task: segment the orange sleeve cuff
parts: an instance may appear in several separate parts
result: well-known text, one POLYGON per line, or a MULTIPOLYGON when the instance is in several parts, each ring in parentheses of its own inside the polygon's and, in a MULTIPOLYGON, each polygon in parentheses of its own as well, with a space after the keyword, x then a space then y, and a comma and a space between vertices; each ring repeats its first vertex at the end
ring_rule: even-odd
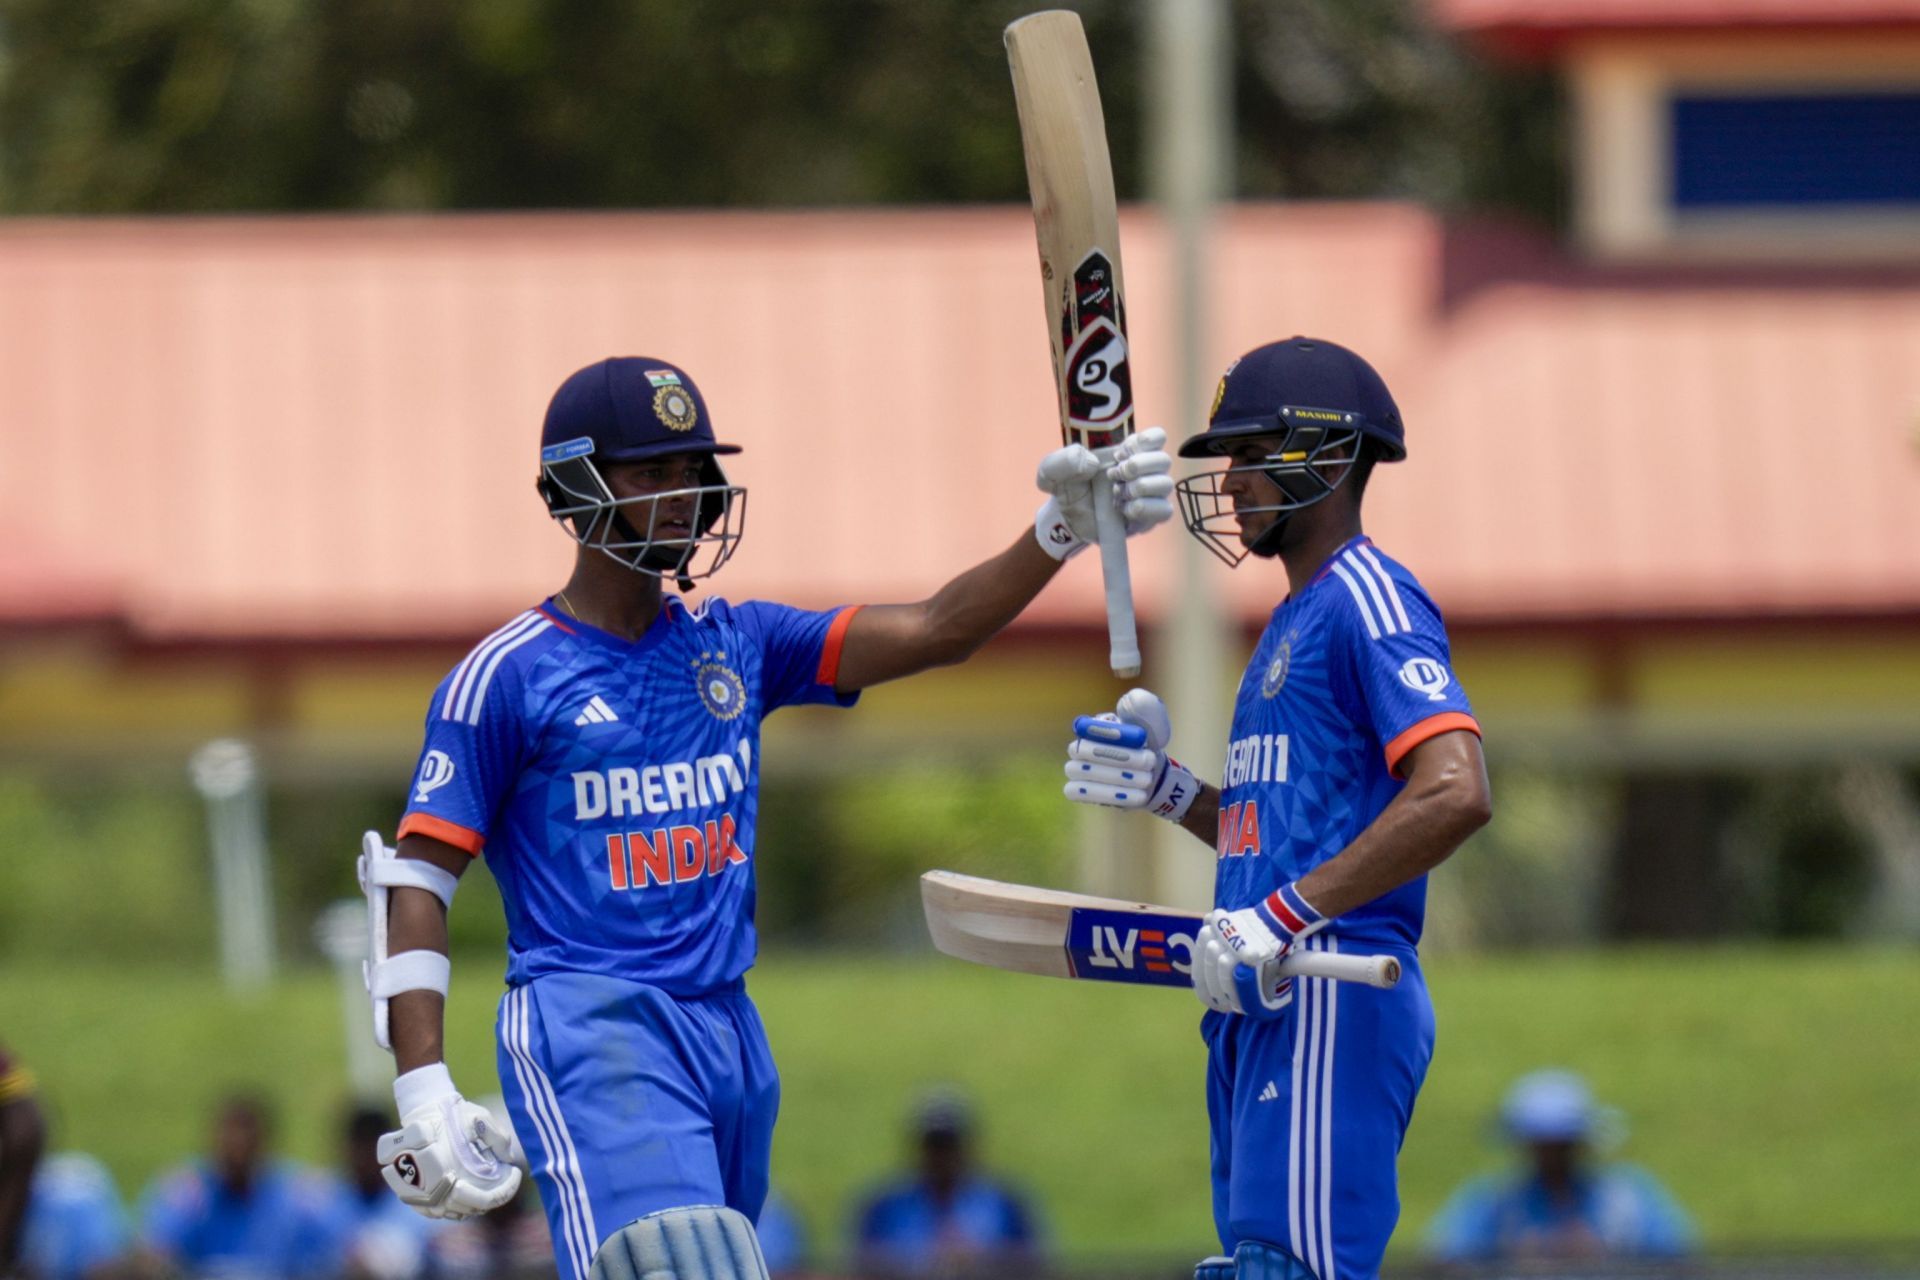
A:
POLYGON ((864 606, 856 605, 844 609, 834 618, 827 631, 816 675, 816 684, 824 686, 836 686, 846 631, 853 618, 864 606))
POLYGON ((399 827, 396 840, 412 834, 424 835, 475 856, 479 855, 485 843, 485 836, 463 826, 426 814, 416 812, 405 816, 399 827))
POLYGON ((1389 772, 1396 777, 1400 776, 1399 767, 1404 758, 1416 747, 1434 737, 1456 730, 1467 730, 1481 737, 1481 730, 1473 716, 1459 712, 1444 712, 1418 722, 1402 732, 1385 745, 1385 757, 1389 772))

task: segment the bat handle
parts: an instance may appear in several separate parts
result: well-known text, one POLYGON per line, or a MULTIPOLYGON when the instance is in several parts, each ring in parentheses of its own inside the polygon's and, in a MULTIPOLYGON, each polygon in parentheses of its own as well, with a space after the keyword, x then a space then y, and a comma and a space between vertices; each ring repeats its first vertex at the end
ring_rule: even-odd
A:
POLYGON ((1320 978, 1359 983, 1382 989, 1394 987, 1402 974, 1399 959, 1389 955, 1362 955, 1312 951, 1287 954, 1279 963, 1280 974, 1285 977, 1320 978))
MULTIPOLYGON (((1129 678, 1138 676, 1142 669, 1133 601, 1124 518, 1116 506, 1112 485, 1103 469, 1093 477, 1092 485, 1109 629, 1111 670, 1116 677, 1129 678)), ((1103 464, 1108 462, 1112 450, 1102 449, 1097 452, 1103 464)))

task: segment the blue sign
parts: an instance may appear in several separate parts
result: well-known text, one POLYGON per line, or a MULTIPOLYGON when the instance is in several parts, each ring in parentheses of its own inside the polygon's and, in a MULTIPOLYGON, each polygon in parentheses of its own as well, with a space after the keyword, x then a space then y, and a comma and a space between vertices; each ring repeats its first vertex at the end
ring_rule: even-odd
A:
POLYGON ((1191 985, 1192 948, 1202 920, 1195 916, 1078 907, 1071 912, 1066 950, 1073 975, 1081 979, 1182 987, 1191 985))

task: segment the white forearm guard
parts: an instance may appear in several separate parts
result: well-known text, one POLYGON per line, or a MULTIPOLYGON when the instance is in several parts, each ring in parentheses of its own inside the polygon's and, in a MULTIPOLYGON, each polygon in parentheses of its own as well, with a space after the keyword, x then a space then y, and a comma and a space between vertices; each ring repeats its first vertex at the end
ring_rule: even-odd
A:
POLYGON ((450 873, 419 859, 401 859, 376 831, 365 832, 357 867, 358 881, 368 901, 369 958, 363 965, 363 975, 372 1000, 375 1039, 379 1046, 390 1050, 389 997, 408 990, 430 990, 446 996, 451 968, 447 955, 425 949, 388 955, 389 890, 394 887, 413 887, 428 891, 450 907, 458 879, 450 873))

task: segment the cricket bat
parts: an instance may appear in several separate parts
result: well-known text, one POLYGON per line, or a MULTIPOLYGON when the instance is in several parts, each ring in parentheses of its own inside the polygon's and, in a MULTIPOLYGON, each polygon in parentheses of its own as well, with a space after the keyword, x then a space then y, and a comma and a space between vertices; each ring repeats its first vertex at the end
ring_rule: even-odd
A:
MULTIPOLYGON (((1202 919, 1169 908, 996 881, 945 871, 930 871, 921 877, 923 909, 935 947, 945 954, 974 963, 1018 972, 1065 978, 1190 988, 1192 951, 1202 919)), ((1399 981, 1402 966, 1396 957, 1314 950, 1294 952, 1279 961, 1280 976, 1331 979, 1390 989, 1399 981)))
MULTIPOLYGON (((1071 11, 1046 11, 1014 21, 1005 32, 1038 242, 1042 285, 1064 443, 1082 443, 1105 462, 1133 430, 1133 405, 1114 185, 1098 88, 1081 20, 1071 11)), ((1136 677, 1141 666, 1123 521, 1104 473, 1094 479, 1095 506, 1109 629, 1111 670, 1117 677, 1136 677)))

